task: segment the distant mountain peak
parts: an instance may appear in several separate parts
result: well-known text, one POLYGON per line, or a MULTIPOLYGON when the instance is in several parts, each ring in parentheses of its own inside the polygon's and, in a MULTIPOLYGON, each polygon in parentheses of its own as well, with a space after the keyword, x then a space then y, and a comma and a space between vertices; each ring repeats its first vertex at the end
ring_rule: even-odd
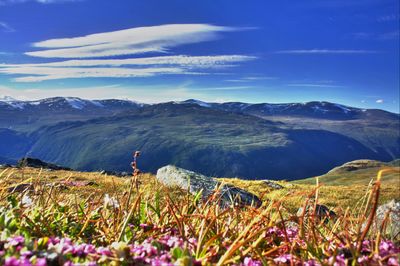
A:
POLYGON ((207 102, 202 101, 194 99, 189 99, 184 101, 178 102, 176 103, 185 104, 195 104, 203 107, 207 107, 207 108, 211 107, 211 104, 207 102))
POLYGON ((10 102, 14 102, 18 101, 18 100, 10 96, 2 96, 1 98, 0 96, 0 101, 3 102, 8 102, 6 103, 10 102))

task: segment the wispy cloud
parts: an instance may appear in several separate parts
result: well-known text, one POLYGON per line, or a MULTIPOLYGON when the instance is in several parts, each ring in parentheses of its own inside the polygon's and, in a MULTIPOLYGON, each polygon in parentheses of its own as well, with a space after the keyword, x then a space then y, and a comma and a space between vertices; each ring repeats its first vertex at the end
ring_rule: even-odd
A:
POLYGON ((82 1, 80 0, 0 0, 0 6, 3 5, 7 5, 18 4, 28 2, 36 2, 42 4, 49 4, 65 2, 71 2, 82 1))
POLYGON ((13 81, 22 82, 36 82, 48 80, 76 78, 95 78, 99 77, 118 78, 152 77, 158 75, 196 75, 211 74, 206 70, 226 68, 236 66, 238 63, 256 59, 254 56, 242 55, 214 55, 210 56, 168 55, 149 57, 115 59, 121 56, 127 57, 147 52, 157 52, 164 53, 177 46, 213 40, 219 37, 220 32, 234 31, 240 29, 231 27, 216 26, 207 24, 168 24, 156 26, 135 28, 94 34, 72 38, 50 39, 35 43, 32 46, 45 49, 43 50, 24 53, 31 56, 51 58, 74 58, 71 60, 67 60, 43 63, 25 64, 0 64, 0 74, 19 75, 13 81))
POLYGON ((234 79, 228 79, 224 81, 231 82, 240 82, 238 83, 245 82, 251 82, 267 80, 274 80, 278 79, 277 77, 263 76, 244 76, 246 77, 242 77, 234 79))
POLYGON ((377 18, 377 21, 380 22, 389 22, 396 21, 400 20, 400 15, 398 14, 387 14, 389 15, 384 15, 377 18))
POLYGON ((204 70, 217 68, 232 67, 236 63, 256 59, 252 56, 236 55, 204 56, 188 56, 179 55, 175 56, 169 56, 141 58, 119 59, 81 60, 69 60, 60 62, 31 64, 0 64, 0 73, 11 75, 29 75, 27 76, 15 78, 16 82, 35 82, 58 79, 76 78, 112 77, 114 78, 123 77, 149 77, 157 75, 166 75, 177 74, 186 75, 207 74, 204 70))
POLYGON ((375 101, 377 102, 376 103, 380 104, 384 103, 384 100, 383 99, 379 99, 375 101))
POLYGON ((345 86, 329 84, 310 83, 291 83, 286 86, 293 87, 303 87, 326 88, 342 88, 345 86))
POLYGON ((0 68, 3 67, 82 67, 105 66, 137 66, 160 65, 177 65, 189 68, 211 68, 221 66, 226 66, 233 63, 242 62, 257 59, 253 56, 239 55, 228 55, 206 56, 173 55, 175 56, 167 56, 149 57, 139 58, 117 59, 95 59, 89 60, 85 59, 79 60, 71 60, 47 63, 29 64, 0 64, 0 68))
POLYGON ((277 51, 274 53, 279 54, 372 54, 379 53, 379 51, 371 50, 366 50, 338 49, 300 49, 298 50, 285 50, 277 51))
POLYGON ((384 40, 395 40, 399 39, 400 31, 398 30, 390 32, 389 32, 379 35, 379 39, 384 40))
POLYGON ((0 31, 9 33, 11 32, 15 32, 15 29, 8 24, 4 22, 0 21, 0 31))
POLYGON ((219 37, 218 33, 223 32, 238 30, 237 28, 210 25, 208 24, 168 24, 164 25, 132 28, 123 30, 93 34, 80 37, 56 39, 52 39, 39 42, 33 44, 34 47, 43 48, 51 48, 46 50, 26 52, 27 55, 48 58, 86 58, 141 54, 151 52, 166 53, 170 48, 182 45, 195 43, 213 40, 219 37))
POLYGON ((225 91, 242 90, 247 90, 256 87, 250 86, 230 86, 218 87, 214 87, 210 86, 212 87, 200 88, 194 88, 191 90, 198 91, 225 91))
POLYGON ((124 68, 59 68, 37 67, 28 67, 24 68, 18 67, 13 68, 0 68, 0 73, 9 74, 13 74, 30 75, 22 77, 15 78, 15 81, 20 82, 34 82, 59 79, 80 78, 94 78, 103 77, 118 78, 141 77, 149 77, 157 75, 172 74, 198 74, 196 73, 186 71, 180 68, 175 68, 171 67, 167 68, 142 68, 138 69, 124 68))
POLYGON ((374 33, 362 32, 358 32, 351 35, 355 38, 353 39, 364 40, 395 40, 399 38, 399 30, 394 30, 396 31, 392 31, 383 33, 374 33))

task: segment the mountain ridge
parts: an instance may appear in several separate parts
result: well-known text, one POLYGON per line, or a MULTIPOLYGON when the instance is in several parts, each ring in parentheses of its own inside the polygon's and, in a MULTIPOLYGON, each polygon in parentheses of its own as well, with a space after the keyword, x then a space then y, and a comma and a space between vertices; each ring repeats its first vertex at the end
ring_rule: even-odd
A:
POLYGON ((282 103, 269 103, 265 102, 259 103, 235 102, 207 102, 195 99, 189 99, 181 101, 170 101, 150 104, 148 103, 143 103, 127 99, 113 99, 115 98, 96 100, 90 100, 77 97, 53 97, 36 100, 18 100, 9 96, 0 97, 0 103, 9 104, 12 108, 14 104, 32 105, 35 106, 49 102, 55 102, 58 100, 63 100, 69 102, 72 108, 79 109, 83 109, 77 104, 72 103, 75 102, 80 102, 86 105, 95 105, 99 107, 107 107, 102 105, 103 103, 110 102, 124 103, 139 106, 145 106, 169 103, 182 104, 195 104, 204 107, 211 108, 220 106, 229 110, 229 106, 234 109, 240 109, 244 110, 253 107, 258 107, 263 106, 267 108, 274 109, 294 107, 313 105, 312 108, 317 111, 325 112, 330 111, 325 109, 319 110, 318 105, 323 106, 330 105, 330 109, 333 106, 341 110, 345 113, 349 113, 353 110, 364 111, 378 110, 389 113, 400 115, 400 114, 381 109, 352 107, 347 105, 325 101, 294 102, 282 103))
POLYGON ((48 99, 25 109, 0 107, 0 159, 17 160, 27 155, 80 170, 102 170, 129 171, 130 153, 134 150, 143 150, 143 155, 141 159, 143 169, 153 172, 162 166, 172 163, 178 166, 205 174, 222 177, 227 176, 255 179, 275 178, 280 179, 296 179, 319 175, 332 168, 348 161, 365 158, 387 161, 400 157, 399 115, 388 112, 339 106, 333 103, 315 102, 300 104, 273 105, 273 112, 265 112, 272 106, 267 104, 223 103, 207 103, 194 100, 156 104, 141 104, 119 100, 103 100, 102 106, 77 98, 67 99, 60 97, 48 99))

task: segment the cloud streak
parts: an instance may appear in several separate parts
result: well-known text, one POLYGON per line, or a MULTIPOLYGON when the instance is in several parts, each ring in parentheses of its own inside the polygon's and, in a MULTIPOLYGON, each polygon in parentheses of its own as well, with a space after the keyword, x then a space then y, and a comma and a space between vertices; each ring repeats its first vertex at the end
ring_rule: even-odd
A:
POLYGON ((175 68, 171 67, 167 68, 142 68, 138 69, 122 68, 60 68, 38 67, 17 67, 13 68, 0 68, 0 73, 7 74, 12 74, 29 75, 13 79, 18 82, 36 82, 48 80, 75 78, 96 78, 100 77, 121 78, 149 77, 157 75, 174 74, 198 74, 198 73, 186 71, 180 68, 175 68))
POLYGON ((0 6, 3 5, 7 5, 18 4, 28 2, 36 2, 42 4, 49 4, 65 2, 72 2, 81 1, 79 0, 0 0, 0 6))
POLYGON ((236 63, 257 59, 253 56, 235 55, 205 56, 188 56, 179 55, 175 56, 169 56, 141 58, 119 59, 81 60, 70 60, 58 62, 33 64, 0 64, 0 73, 11 75, 29 75, 13 79, 18 82, 36 82, 48 80, 72 78, 85 78, 108 77, 118 78, 139 77, 151 77, 157 75, 169 75, 173 74, 190 75, 208 74, 203 70, 212 69, 217 69, 235 66, 236 63))
POLYGON ((25 52, 25 54, 31 56, 47 58, 90 58, 129 55, 153 52, 164 53, 169 51, 169 49, 177 46, 213 40, 219 37, 218 33, 240 30, 237 28, 218 26, 207 24, 168 24, 148 27, 139 27, 116 31, 92 34, 84 36, 71 38, 52 39, 34 43, 33 46, 39 48, 46 48, 46 50, 25 52))
POLYGON ((306 54, 372 54, 379 53, 379 51, 371 50, 354 50, 348 49, 350 50, 342 49, 315 49, 299 49, 297 50, 285 50, 277 51, 274 53, 279 54, 299 54, 297 55, 306 54))
POLYGON ((71 60, 47 63, 31 64, 0 64, 0 68, 3 67, 83 67, 106 66, 137 66, 160 65, 177 65, 189 68, 211 68, 219 66, 225 66, 229 64, 247 61, 257 59, 253 56, 239 55, 229 55, 207 56, 198 56, 178 55, 173 56, 164 56, 140 58, 118 59, 95 59, 89 60, 85 59, 79 60, 71 60))
POLYGON ((337 85, 324 84, 310 83, 292 83, 287 85, 287 86, 294 87, 302 87, 319 88, 342 88, 345 86, 337 85))
POLYGON ((15 29, 11 27, 11 26, 4 22, 0 21, 0 31, 8 33, 13 32, 15 32, 15 29))
POLYGON ((209 55, 201 56, 179 55, 168 55, 149 57, 143 57, 129 58, 135 54, 140 54, 148 52, 154 52, 164 53, 177 46, 213 40, 219 38, 219 33, 239 30, 239 28, 216 26, 208 24, 169 24, 156 26, 132 28, 116 31, 92 34, 80 37, 52 39, 41 41, 32 45, 43 50, 28 52, 24 54, 31 56, 55 59, 56 58, 70 58, 72 59, 42 63, 20 64, 0 64, 0 74, 13 75, 19 75, 13 80, 19 82, 36 82, 59 79, 80 78, 96 78, 100 77, 113 78, 126 78, 149 77, 160 75, 196 75, 211 74, 206 70, 227 68, 235 66, 239 63, 256 59, 254 56, 242 55, 209 55), (126 57, 121 60, 121 56, 126 57))

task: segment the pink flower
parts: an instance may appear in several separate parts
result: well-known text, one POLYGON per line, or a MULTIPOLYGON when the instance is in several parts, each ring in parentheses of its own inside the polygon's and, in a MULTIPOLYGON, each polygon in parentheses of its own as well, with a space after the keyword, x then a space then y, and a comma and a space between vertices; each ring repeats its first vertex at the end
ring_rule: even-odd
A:
POLYGON ((9 245, 13 246, 17 246, 24 243, 25 240, 23 236, 14 236, 16 237, 12 237, 7 239, 9 243, 9 245))
POLYGON ((388 259, 387 265, 390 266, 399 266, 399 263, 396 258, 392 257, 388 259))
POLYGON ((244 259, 243 266, 260 266, 263 264, 259 261, 255 260, 251 259, 253 258, 247 257, 244 259))
POLYGON ((46 266, 47 264, 47 262, 45 258, 39 258, 35 260, 37 261, 36 262, 35 266, 46 266))
POLYGON ((14 257, 9 257, 5 259, 5 263, 4 266, 19 266, 20 264, 18 259, 14 257))

